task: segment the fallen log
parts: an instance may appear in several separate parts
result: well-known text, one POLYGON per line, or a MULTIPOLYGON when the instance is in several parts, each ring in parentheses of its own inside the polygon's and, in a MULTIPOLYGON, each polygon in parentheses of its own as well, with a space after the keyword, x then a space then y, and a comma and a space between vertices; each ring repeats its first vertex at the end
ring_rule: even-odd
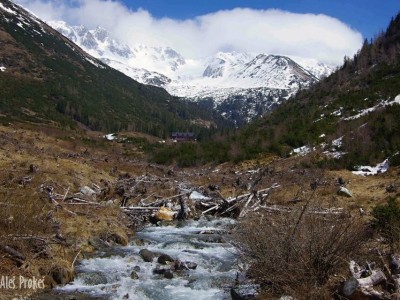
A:
POLYGON ((186 196, 191 192, 186 192, 176 195, 161 199, 151 203, 145 204, 143 204, 143 207, 154 206, 161 206, 165 204, 168 201, 172 199, 177 198, 182 196, 186 196))
POLYGON ((374 270, 372 264, 366 263, 365 267, 361 267, 353 260, 349 262, 349 267, 352 278, 348 279, 345 283, 343 291, 346 297, 352 298, 355 294, 357 289, 362 294, 361 298, 372 299, 386 299, 384 296, 384 292, 379 291, 374 289, 375 286, 385 283, 388 280, 385 274, 381 269, 374 270))
POLYGON ((24 255, 18 251, 11 247, 7 245, 0 245, 0 249, 10 255, 12 259, 20 263, 26 259, 24 255))
POLYGON ((373 270, 372 272, 371 270, 371 275, 367 277, 363 278, 357 278, 358 281, 360 286, 363 287, 374 286, 379 284, 387 280, 386 276, 385 275, 382 270, 376 270, 378 271, 373 270))
POLYGON ((268 192, 272 190, 280 187, 280 185, 276 183, 274 183, 271 187, 267 188, 252 192, 253 193, 248 193, 241 195, 238 196, 232 199, 227 199, 227 202, 230 204, 234 202, 240 201, 246 198, 247 198, 252 195, 258 196, 262 194, 263 193, 268 192))
POLYGON ((381 297, 382 293, 374 289, 373 287, 387 281, 387 278, 383 271, 379 269, 375 270, 370 266, 373 264, 366 263, 366 267, 361 267, 354 261, 350 261, 349 266, 350 272, 357 281, 361 292, 366 296, 371 297, 381 297))
POLYGON ((10 235, 6 236, 14 240, 34 240, 39 241, 44 244, 47 244, 48 242, 48 240, 46 238, 34 236, 28 235, 15 235, 10 234, 10 235))
POLYGON ((247 208, 251 200, 253 199, 254 195, 255 194, 251 194, 248 198, 248 200, 246 202, 239 215, 239 218, 244 217, 247 212, 247 208))
MULTIPOLYGON (((85 200, 80 198, 74 197, 68 200, 73 201, 74 201, 78 202, 82 204, 89 204, 94 205, 101 206, 101 204, 96 202, 90 201, 85 200)), ((65 202, 65 204, 79 204, 77 203, 69 203, 65 202)))

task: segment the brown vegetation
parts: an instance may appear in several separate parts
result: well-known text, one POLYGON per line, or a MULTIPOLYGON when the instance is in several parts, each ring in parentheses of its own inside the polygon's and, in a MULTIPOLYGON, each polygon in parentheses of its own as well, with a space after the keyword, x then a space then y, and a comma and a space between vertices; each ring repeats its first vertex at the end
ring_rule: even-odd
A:
POLYGON ((271 297, 281 295, 289 295, 298 299, 326 299, 331 298, 337 288, 330 280, 332 275, 342 272, 347 267, 349 259, 356 258, 366 240, 366 228, 361 221, 342 214, 324 214, 314 213, 315 207, 305 207, 304 210, 299 209, 278 213, 274 215, 256 215, 242 222, 237 234, 237 239, 240 249, 251 265, 248 273, 250 277, 261 283, 264 293, 264 297, 271 297))

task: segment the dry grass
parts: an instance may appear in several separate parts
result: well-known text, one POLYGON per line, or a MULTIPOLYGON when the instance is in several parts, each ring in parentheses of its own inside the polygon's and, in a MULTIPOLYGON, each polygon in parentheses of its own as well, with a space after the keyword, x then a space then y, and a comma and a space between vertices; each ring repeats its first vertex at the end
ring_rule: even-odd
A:
MULTIPOLYGON (((106 143, 100 138, 102 133, 81 131, 66 131, 53 127, 38 127, 22 124, 10 126, 0 126, 0 239, 27 256, 26 268, 18 268, 16 263, 4 254, 0 259, 0 270, 2 274, 17 274, 49 276, 48 287, 56 283, 49 277, 58 268, 69 274, 72 262, 78 253, 94 251, 88 240, 92 237, 100 237, 111 242, 126 242, 128 230, 118 208, 111 206, 75 206, 61 203, 64 207, 76 213, 74 216, 50 202, 46 194, 40 193, 40 186, 44 184, 53 186, 57 194, 77 192, 83 185, 113 183, 119 175, 127 173, 134 177, 146 174, 153 174, 163 178, 171 168, 157 166, 122 156, 127 147, 117 143, 106 143), (34 235, 51 241, 57 233, 65 237, 65 243, 50 243, 39 256, 41 245, 31 240, 12 240, 8 235, 34 235), (24 183, 25 177, 31 177, 30 181, 24 183)), ((334 171, 323 173, 319 170, 299 168, 299 161, 295 158, 283 160, 269 156, 237 165, 227 164, 187 170, 173 169, 173 180, 189 182, 195 186, 203 187, 218 185, 223 196, 227 198, 247 193, 249 185, 257 181, 256 189, 266 188, 277 182, 282 188, 274 189, 267 199, 268 204, 283 204, 296 209, 303 207, 311 193, 310 184, 316 177, 322 183, 317 190, 315 206, 347 208, 353 215, 358 214, 358 208, 363 207, 367 212, 366 221, 371 210, 377 203, 384 203, 387 196, 386 187, 398 179, 398 169, 393 169, 389 173, 372 177, 359 177, 347 171, 334 171), (353 198, 345 198, 336 194, 338 177, 342 177, 353 194, 353 198), (301 199, 299 203, 289 203, 294 198, 301 199)), ((260 241, 259 255, 267 255, 268 246, 276 246, 268 250, 275 253, 288 249, 280 238, 287 236, 296 216, 295 212, 286 218, 271 219, 274 223, 255 218, 243 225, 242 242, 260 241), (275 243, 269 238, 275 234, 275 243)), ((307 217, 296 236, 295 243, 300 246, 312 243, 312 237, 309 232, 322 235, 333 220, 314 219, 307 217)), ((290 261, 286 268, 294 276, 306 276, 316 279, 308 266, 311 262, 309 254, 313 252, 299 252, 301 260, 290 261), (298 274, 295 266, 301 263, 304 270, 298 274)), ((165 183, 146 189, 146 195, 154 194, 165 197, 177 194, 175 187, 165 183)), ((310 293, 322 293, 321 288, 330 281, 311 287, 312 279, 304 285, 310 293)), ((112 188, 109 192, 95 200, 100 202, 120 198, 112 188)), ((139 184, 137 196, 132 198, 132 203, 141 198, 139 184)), ((285 266, 279 264, 264 273, 269 275, 275 268, 285 266)), ((351 233, 353 229, 338 227, 336 229, 351 233)), ((284 281, 277 285, 281 289, 287 289, 284 281)), ((300 286, 295 284, 299 294, 305 295, 300 286)), ((343 224, 347 224, 349 219, 344 219, 343 224)))
MULTIPOLYGON (((9 255, 0 251, 0 274, 45 277, 47 288, 57 283, 54 278, 61 277, 69 281, 74 273, 72 263, 78 253, 82 254, 95 250, 88 241, 95 236, 111 243, 128 243, 128 231, 126 220, 117 207, 109 206, 100 206, 70 205, 61 201, 61 207, 57 207, 50 200, 47 192, 41 190, 42 185, 53 187, 56 193, 63 195, 68 191, 69 195, 78 191, 82 186, 96 184, 102 187, 105 182, 112 183, 120 172, 124 172, 125 167, 121 167, 113 176, 110 171, 120 162, 120 144, 103 145, 101 139, 88 140, 85 132, 67 132, 56 128, 44 127, 36 127, 24 124, 17 124, 10 126, 0 126, 0 244, 9 246, 26 256, 22 266, 9 255), (60 236, 64 239, 59 241, 55 236, 60 236), (67 211, 74 211, 73 215, 67 211)), ((108 194, 98 197, 97 201, 114 199, 115 195, 111 189, 108 194)), ((127 171, 139 171, 138 167, 127 164, 127 171)))
POLYGON ((358 220, 342 216, 323 216, 300 210, 294 210, 294 212, 265 217, 256 216, 243 222, 238 230, 236 239, 242 252, 250 265, 249 275, 262 285, 263 291, 262 298, 275 297, 282 295, 290 295, 297 299, 329 299, 337 286, 331 289, 329 280, 332 275, 345 269, 350 258, 354 259, 362 248, 362 244, 366 241, 367 231, 365 225, 358 220))

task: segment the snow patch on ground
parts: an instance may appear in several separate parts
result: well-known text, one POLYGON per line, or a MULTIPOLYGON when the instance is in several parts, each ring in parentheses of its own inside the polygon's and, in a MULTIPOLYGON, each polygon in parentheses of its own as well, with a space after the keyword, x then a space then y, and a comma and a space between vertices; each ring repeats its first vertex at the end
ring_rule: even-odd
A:
POLYGON ((106 68, 102 65, 98 63, 94 60, 88 57, 85 57, 86 60, 95 66, 99 68, 105 69, 103 68, 106 68))
POLYGON ((209 197, 207 197, 196 191, 194 191, 190 194, 189 199, 194 200, 211 200, 211 198, 209 197))
POLYGON ((371 175, 376 175, 378 174, 387 172, 389 168, 389 159, 387 159, 381 163, 377 164, 375 167, 367 166, 358 166, 356 171, 351 172, 356 175, 366 176, 371 175))
POLYGON ((336 116, 341 116, 342 114, 343 107, 340 107, 339 109, 331 113, 331 115, 336 116))
POLYGON ((343 143, 343 136, 340 137, 332 141, 332 146, 337 148, 341 148, 343 143))
POLYGON ((114 133, 110 133, 112 134, 108 134, 104 136, 103 137, 108 140, 111 141, 116 139, 116 134, 114 133))
POLYGON ((1 72, 5 72, 6 68, 7 67, 1 66, 0 65, 0 70, 1 72))
POLYGON ((397 95, 394 100, 393 103, 395 103, 400 104, 400 95, 397 95))
POLYGON ((292 155, 295 154, 302 156, 304 156, 311 152, 315 150, 315 148, 310 146, 309 146, 306 145, 301 147, 293 149, 290 154, 292 155))
POLYGON ((346 152, 340 151, 331 151, 327 150, 329 151, 325 151, 322 153, 328 157, 336 159, 342 158, 341 157, 346 154, 346 152))
POLYGON ((394 104, 400 104, 400 95, 397 95, 392 102, 389 100, 383 101, 372 107, 359 111, 359 113, 353 116, 342 119, 346 121, 353 120, 354 120, 366 115, 380 108, 384 108, 384 107, 393 105, 394 104))
MULTIPOLYGON (((331 141, 331 147, 325 151, 321 152, 328 157, 332 158, 337 159, 341 158, 347 152, 341 151, 341 150, 343 142, 343 136, 340 137, 331 141)), ((326 146, 321 148, 326 148, 326 146)))
POLYGON ((16 15, 17 13, 13 10, 4 6, 1 2, 0 4, 0 8, 9 13, 12 14, 16 15))

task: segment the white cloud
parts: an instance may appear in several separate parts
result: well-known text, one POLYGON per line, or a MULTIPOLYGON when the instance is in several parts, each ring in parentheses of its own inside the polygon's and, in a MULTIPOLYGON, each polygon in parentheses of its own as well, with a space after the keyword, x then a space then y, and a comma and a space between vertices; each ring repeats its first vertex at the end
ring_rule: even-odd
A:
POLYGON ((325 15, 303 14, 297 14, 279 10, 258 10, 243 8, 220 11, 186 20, 176 20, 168 18, 157 19, 148 12, 141 9, 134 11, 129 9, 121 2, 106 0, 20 0, 16 1, 45 20, 63 20, 71 24, 82 24, 89 28, 101 26, 109 30, 115 37, 128 44, 142 43, 148 45, 163 45, 170 46, 187 58, 195 58, 211 55, 218 51, 241 51, 261 53, 290 55, 315 58, 326 63, 341 64, 345 55, 352 56, 360 47, 362 43, 362 35, 337 19, 325 15))

